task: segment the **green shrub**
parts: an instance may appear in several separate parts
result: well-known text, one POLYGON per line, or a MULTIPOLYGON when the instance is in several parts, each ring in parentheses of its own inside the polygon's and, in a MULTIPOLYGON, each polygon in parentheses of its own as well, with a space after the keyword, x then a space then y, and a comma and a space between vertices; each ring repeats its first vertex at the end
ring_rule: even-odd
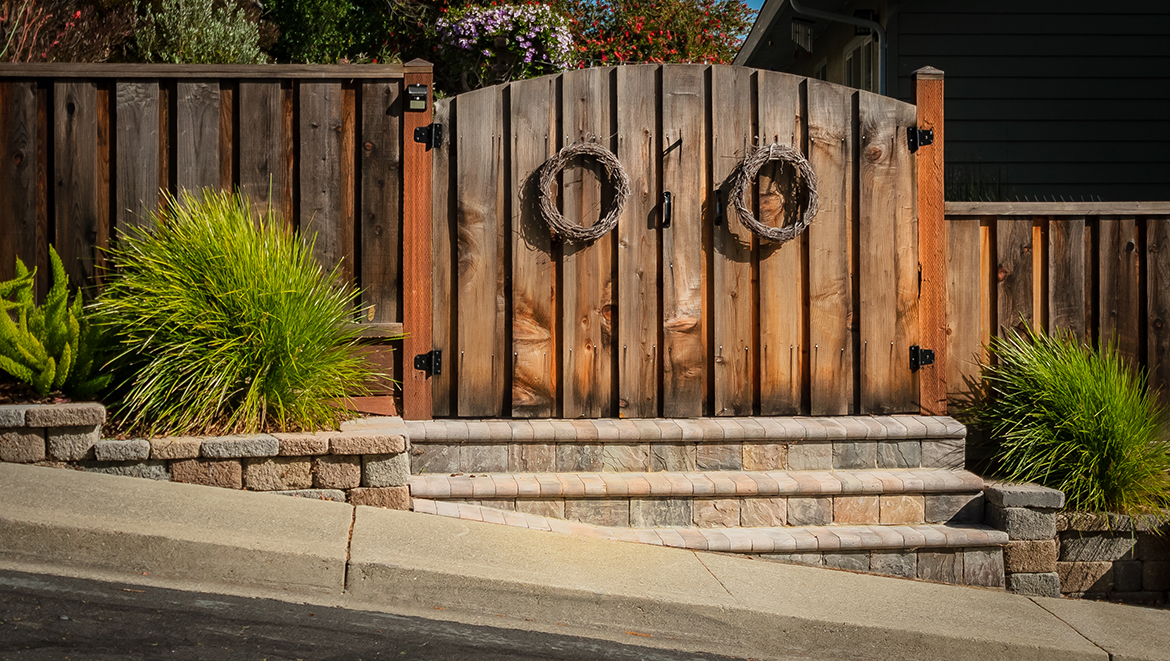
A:
POLYGON ((108 376, 92 377, 95 349, 99 341, 97 330, 84 315, 80 294, 69 305, 68 278, 61 261, 54 249, 50 246, 49 253, 53 282, 42 306, 35 305, 33 289, 36 271, 30 272, 18 257, 15 263, 16 278, 0 284, 0 352, 0 369, 32 387, 41 397, 53 390, 59 390, 71 396, 90 397, 110 380, 108 376))
POLYGON ((148 4, 136 35, 139 56, 143 61, 183 64, 245 64, 266 63, 268 59, 259 48, 259 27, 234 6, 215 6, 215 0, 161 0, 157 14, 148 4))
POLYGON ((1170 504, 1170 446, 1163 434, 1164 412, 1149 389, 1144 373, 1133 373, 1112 344, 1101 351, 1086 346, 1067 334, 1043 335, 1026 326, 1023 332, 993 338, 990 348, 993 364, 982 366, 984 391, 968 412, 969 419, 990 430, 1001 477, 1015 481, 1032 481, 1066 492, 1067 507, 1074 510, 1160 516, 1170 504))
POLYGON ((116 268, 95 306, 119 345, 128 370, 122 399, 114 412, 126 425, 153 433, 246 432, 268 429, 313 429, 337 426, 339 414, 329 401, 366 393, 365 382, 376 375, 356 351, 357 332, 352 324, 357 289, 339 285, 339 271, 325 272, 314 259, 311 246, 283 228, 282 220, 271 211, 261 221, 247 202, 227 193, 206 191, 199 197, 185 193, 178 199, 169 199, 149 227, 129 233, 110 251, 116 268))
POLYGON ((271 14, 281 33, 273 51, 280 61, 296 63, 331 63, 350 53, 355 40, 353 23, 359 14, 350 0, 276 0, 271 14))

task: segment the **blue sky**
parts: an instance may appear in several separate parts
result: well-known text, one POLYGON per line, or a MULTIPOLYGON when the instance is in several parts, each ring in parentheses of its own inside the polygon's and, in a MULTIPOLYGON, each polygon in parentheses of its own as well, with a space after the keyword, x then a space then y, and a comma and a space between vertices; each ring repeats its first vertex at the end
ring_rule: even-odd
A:
POLYGON ((764 0, 745 0, 749 7, 754 10, 759 11, 762 6, 764 0))

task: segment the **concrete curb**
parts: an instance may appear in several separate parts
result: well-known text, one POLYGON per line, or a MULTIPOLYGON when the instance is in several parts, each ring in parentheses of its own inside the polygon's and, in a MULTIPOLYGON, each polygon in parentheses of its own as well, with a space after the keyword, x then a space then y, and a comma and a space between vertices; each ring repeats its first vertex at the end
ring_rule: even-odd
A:
POLYGON ((0 562, 124 573, 124 581, 141 574, 238 590, 253 588, 294 600, 327 598, 354 607, 429 613, 439 619, 473 619, 498 626, 552 630, 657 647, 681 647, 756 658, 983 659, 1168 659, 1161 635, 1170 625, 1170 612, 1102 604, 1029 599, 1001 592, 831 571, 720 555, 577 537, 417 514, 280 496, 9 464, 0 466, 0 562))

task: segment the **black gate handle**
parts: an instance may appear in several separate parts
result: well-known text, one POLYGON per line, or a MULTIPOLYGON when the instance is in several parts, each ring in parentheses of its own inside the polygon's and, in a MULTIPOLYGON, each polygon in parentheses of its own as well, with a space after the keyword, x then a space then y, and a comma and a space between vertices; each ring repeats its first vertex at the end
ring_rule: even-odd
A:
POLYGON ((672 193, 666 190, 663 194, 663 214, 662 227, 667 228, 671 226, 672 212, 672 193))

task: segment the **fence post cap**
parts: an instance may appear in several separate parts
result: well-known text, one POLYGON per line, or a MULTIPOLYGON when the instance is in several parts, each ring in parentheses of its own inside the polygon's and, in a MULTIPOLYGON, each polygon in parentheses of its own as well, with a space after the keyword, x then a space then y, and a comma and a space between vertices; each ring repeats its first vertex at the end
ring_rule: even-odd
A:
POLYGON ((925 66, 913 72, 913 75, 920 80, 942 80, 944 77, 944 73, 942 70, 929 66, 925 66))
POLYGON ((416 58, 402 66, 409 68, 424 68, 428 70, 433 69, 433 64, 423 59, 419 58, 416 58))

